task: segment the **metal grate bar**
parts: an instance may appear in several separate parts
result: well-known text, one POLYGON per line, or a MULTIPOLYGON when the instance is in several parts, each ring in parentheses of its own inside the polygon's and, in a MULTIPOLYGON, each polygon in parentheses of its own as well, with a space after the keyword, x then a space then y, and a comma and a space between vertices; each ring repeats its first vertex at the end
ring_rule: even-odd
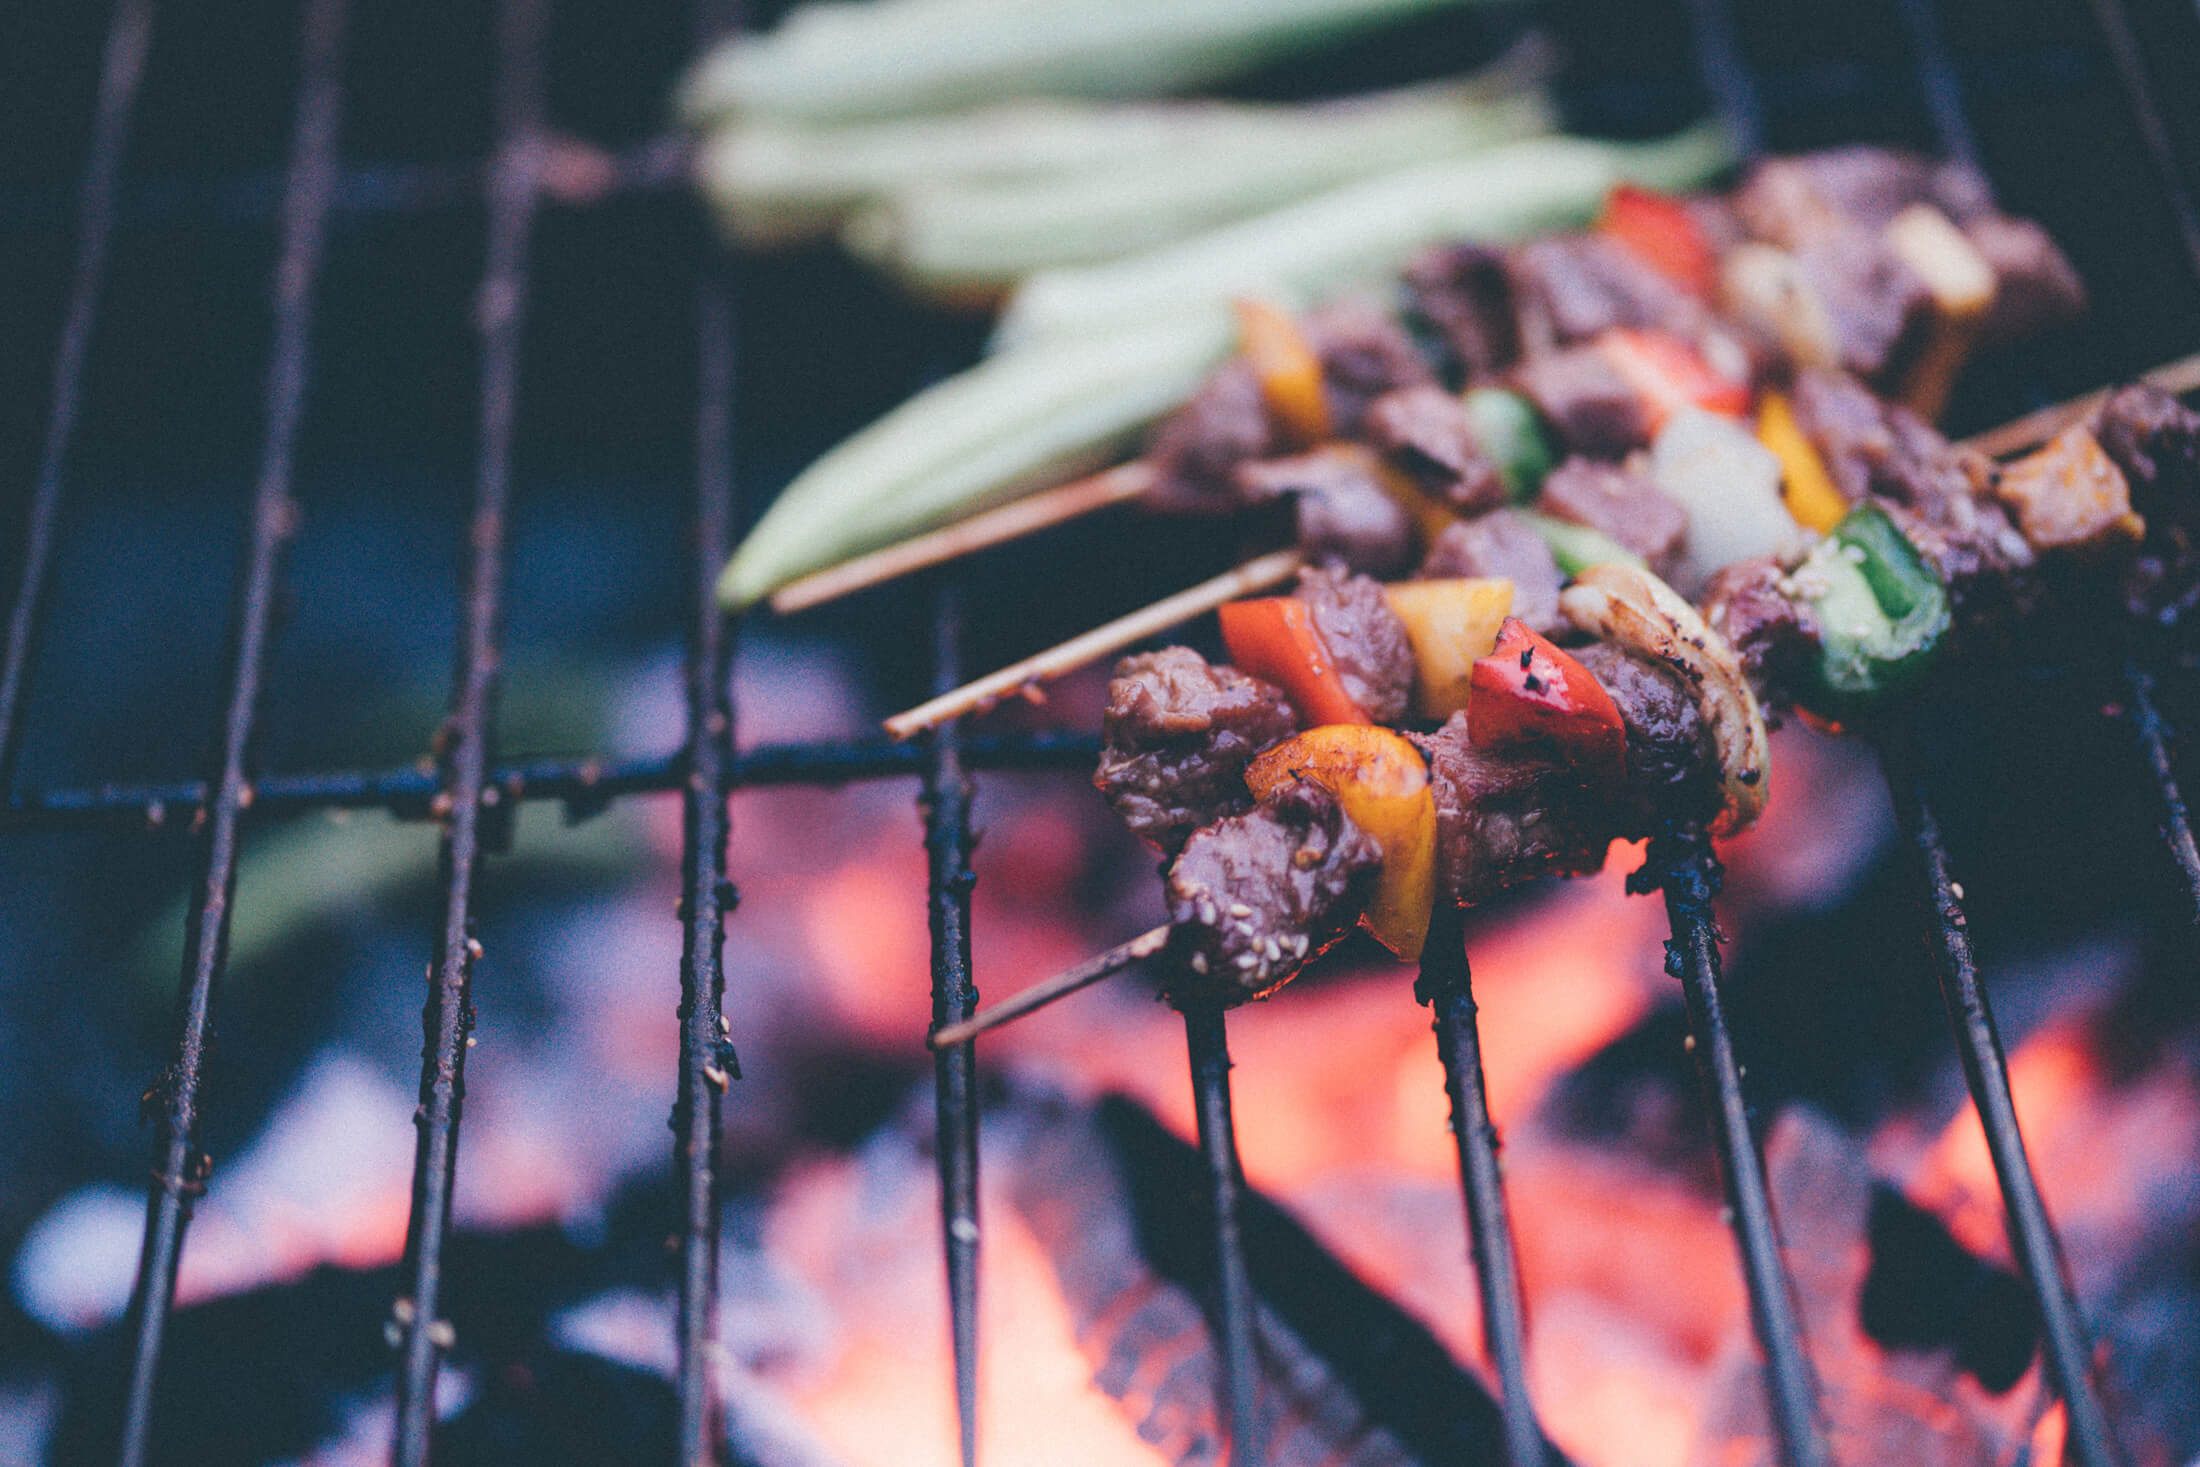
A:
POLYGON ((1910 35, 1917 70, 1926 105, 1942 153, 1950 159, 1975 169, 1981 167, 1977 138, 1968 120, 1961 84, 1944 41, 1934 0, 1898 0, 1898 11, 1910 35))
POLYGON ((1694 832, 1652 839, 1645 869, 1663 890, 1673 937, 1667 948, 1667 970, 1682 982, 1692 1028, 1692 1049, 1706 1093, 1728 1207, 1741 1254, 1755 1331, 1764 1352, 1769 1403, 1781 1461, 1792 1467, 1829 1467, 1830 1461, 1816 1412, 1817 1392, 1778 1239, 1771 1202, 1741 1086, 1741 1078, 1719 992, 1721 969, 1713 905, 1723 875, 1705 835, 1694 832))
POLYGON ((2002 1046, 1969 939, 1967 920, 1950 874, 1947 851, 1925 793, 1908 730, 1895 730, 1882 743, 1882 758, 1900 827, 1916 854, 1931 913, 1931 937, 1943 994, 1969 1088, 1984 1131, 2003 1199, 2011 1245, 2040 1305, 2048 1368, 2067 1405, 2067 1456, 2084 1467, 2115 1467, 2122 1459, 2090 1374, 2091 1353, 2064 1259, 2028 1159, 2016 1116, 2002 1046))
MULTIPOLYGON (((626 795, 674 792, 684 786, 685 752, 669 755, 617 758, 588 757, 531 759, 495 766, 484 783, 498 804, 551 800, 566 802, 576 817, 590 814, 626 795)), ((834 784, 922 775, 926 755, 920 745, 870 740, 766 743, 732 755, 724 769, 728 788, 834 784)), ((123 823, 158 826, 194 819, 207 796, 204 781, 171 782, 26 791, 0 817, 0 832, 123 823)), ((430 767, 408 766, 384 771, 336 771, 261 777, 252 784, 252 808, 261 815, 319 809, 385 808, 406 817, 424 817, 442 788, 442 776, 430 767)), ((971 736, 962 749, 967 768, 1042 771, 1090 768, 1099 746, 1092 735, 1067 733, 971 736)))
POLYGON ((1497 1375, 1509 1467, 1544 1467, 1549 1458, 1527 1386, 1525 1327, 1513 1239, 1505 1203, 1498 1153, 1499 1140, 1488 1109, 1469 963, 1465 952, 1463 913, 1441 900, 1432 914, 1415 997, 1432 1008, 1437 1045, 1445 1073, 1481 1308, 1485 1346, 1497 1375))
POLYGON ((105 46, 88 160, 78 201, 78 246, 64 321, 55 356, 49 414, 25 532, 16 599, 10 612, 4 663, 0 663, 0 796, 10 787, 21 735, 19 714, 37 644, 62 496, 62 473, 81 400, 82 386, 115 218, 118 183, 132 109, 144 71, 152 33, 152 0, 120 0, 111 20, 105 46))
MULTIPOLYGON (((965 1467, 976 1463, 978 1370, 979 1149, 974 1040, 935 1054, 936 1143, 961 1459, 965 1467)), ((960 720, 952 720, 936 729, 925 741, 925 773, 921 798, 929 871, 928 904, 931 938, 933 1029, 960 1022, 976 1011, 979 995, 972 980, 970 954, 970 895, 975 879, 970 866, 972 785, 962 763, 960 720)), ((960 604, 955 586, 949 581, 939 589, 934 621, 935 690, 946 691, 960 683, 960 604)))
POLYGON ((688 710, 683 851, 683 918, 685 925, 680 1004, 681 1062, 673 1119, 675 1162, 684 1181, 677 1344, 678 1461, 688 1467, 710 1467, 718 1461, 723 1432, 713 1364, 717 1327, 719 1213, 716 1162, 722 1127, 721 1100, 739 1067, 724 1009, 723 923, 739 898, 726 874, 733 709, 730 690, 732 628, 717 606, 714 583, 731 547, 733 484, 731 469, 732 321, 725 290, 713 278, 698 289, 697 528, 695 550, 697 607, 688 658, 688 710))
POLYGON ((2122 0, 2089 0, 2116 70, 2125 89, 2137 130, 2156 168, 2174 214, 2188 260, 2196 274, 2200 276, 2200 206, 2196 204, 2146 70, 2145 60, 2122 0))
POLYGON ((1200 1150, 1207 1169, 1213 1215, 1217 1286, 1215 1326, 1220 1364, 1220 1403, 1229 1433, 1229 1461, 1233 1467, 1259 1467, 1265 1459, 1265 1444, 1259 1432, 1258 1399, 1259 1369, 1255 1346, 1256 1302, 1242 1242, 1240 1216, 1245 1184, 1234 1134, 1224 1009, 1215 1004, 1194 1004, 1183 1008, 1200 1150))
POLYGON ((417 1467, 428 1460, 439 1364, 452 1336, 440 1314, 443 1250, 449 1226, 466 1051, 472 1025, 470 979, 478 946, 473 937, 473 886, 482 849, 492 727, 498 680, 504 541, 531 242, 543 126, 545 0, 505 0, 499 9, 496 96, 498 151, 489 193, 485 269, 478 304, 483 342, 476 496, 470 527, 471 556, 453 698, 440 741, 443 781, 434 812, 444 821, 439 863, 445 903, 423 1016, 424 1042, 416 1156, 404 1271, 408 1291, 393 1307, 402 1357, 397 1380, 394 1461, 398 1467, 417 1467))
POLYGON ((200 868, 186 936, 176 1057, 157 1084, 161 1126, 131 1312, 135 1335, 118 1458, 127 1467, 144 1463, 150 1446, 156 1382, 185 1234, 196 1195, 204 1190, 212 1162, 197 1146, 200 1094, 215 991, 226 961, 242 816, 251 801, 247 772, 272 620, 280 553, 296 517, 291 494, 295 447, 305 407, 315 283, 321 266, 341 113, 341 79, 346 0, 312 0, 305 14, 301 82, 274 290, 275 327, 266 387, 266 426, 250 516, 246 565, 239 585, 232 667, 220 741, 219 766, 201 835, 200 868))
POLYGON ((2169 748, 2170 729, 2153 701, 2154 678, 2133 660, 2126 660, 2125 672, 2133 724, 2163 803, 2163 835, 2184 880, 2195 922, 2200 922, 2200 851, 2196 846, 2187 804, 2171 763, 2169 748))

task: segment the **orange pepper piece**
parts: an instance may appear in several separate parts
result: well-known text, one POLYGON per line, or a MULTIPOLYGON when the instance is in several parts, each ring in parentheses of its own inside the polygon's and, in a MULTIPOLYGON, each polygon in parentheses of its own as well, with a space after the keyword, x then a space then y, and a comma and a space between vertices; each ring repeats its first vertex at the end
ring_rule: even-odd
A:
POLYGON ((1253 369, 1269 413, 1288 439, 1302 447, 1325 441, 1333 435, 1324 387, 1322 366, 1315 350, 1289 314, 1266 302, 1242 298, 1233 303, 1240 327, 1240 350, 1253 369))
POLYGON ((1305 603, 1293 597, 1268 597, 1225 603, 1218 611, 1222 634, 1232 662, 1243 671, 1277 685, 1288 696, 1303 719, 1314 724, 1368 724, 1373 722, 1349 695, 1305 603))

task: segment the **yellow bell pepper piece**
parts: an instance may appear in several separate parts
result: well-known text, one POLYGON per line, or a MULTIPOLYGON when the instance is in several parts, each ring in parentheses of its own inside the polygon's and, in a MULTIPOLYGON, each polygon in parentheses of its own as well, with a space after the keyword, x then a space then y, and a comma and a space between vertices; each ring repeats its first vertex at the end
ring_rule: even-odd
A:
POLYGON ((1268 411, 1287 437, 1298 446, 1311 446, 1332 436, 1320 360, 1315 350, 1289 314, 1268 303, 1248 298, 1233 302, 1240 330, 1240 350, 1254 371, 1268 411))
POLYGON ((1504 618, 1511 613, 1514 583, 1505 578, 1454 578, 1401 583, 1384 588, 1391 606, 1405 626, 1417 665, 1414 693, 1414 708, 1419 717, 1439 722, 1467 707, 1474 660, 1491 654, 1504 618))
POLYGON ((1797 522, 1821 534, 1830 533, 1851 508, 1833 481, 1820 455, 1799 424, 1788 400, 1778 392, 1765 393, 1759 411, 1757 428, 1759 440, 1780 460, 1783 478, 1783 501, 1797 522))
POLYGON ((1425 758, 1409 741, 1393 730, 1371 725, 1325 725, 1308 730, 1255 758, 1245 777, 1258 798, 1297 778, 1330 790, 1351 822, 1376 843, 1382 853, 1376 886, 1361 915, 1361 922, 1377 940, 1402 959, 1417 959, 1424 945, 1436 892, 1436 820, 1434 799, 1425 758))

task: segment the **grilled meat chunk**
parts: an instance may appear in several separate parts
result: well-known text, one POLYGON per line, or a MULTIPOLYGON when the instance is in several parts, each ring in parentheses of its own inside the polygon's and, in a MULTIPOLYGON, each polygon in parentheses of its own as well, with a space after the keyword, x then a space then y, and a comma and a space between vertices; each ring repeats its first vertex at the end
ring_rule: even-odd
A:
POLYGON ((1625 786, 1607 794, 1615 834, 1630 838, 1646 837, 1676 821, 1708 820, 1716 811, 1721 793, 1716 751, 1693 698, 1670 667, 1646 661, 1611 643, 1594 643, 1574 655, 1612 697, 1626 727, 1625 786))
POLYGON ((1403 327, 1386 312, 1369 300, 1349 298, 1315 310, 1304 319, 1304 330, 1322 365, 1324 391, 1334 431, 1341 436, 1357 436, 1369 405, 1385 394, 1404 388, 1434 384, 1436 376, 1403 327))
POLYGON ((1243 358, 1234 357, 1213 372, 1197 393, 1160 426, 1149 447, 1147 457, 1157 474, 1146 500, 1162 512, 1226 514, 1242 505, 1234 477, 1240 464, 1266 456, 1279 446, 1255 372, 1243 358))
POLYGON ((1652 424, 1640 392, 1620 374, 1605 353, 1591 343, 1531 358, 1515 369, 1514 382, 1553 427, 1568 450, 1597 458, 1615 459, 1649 443, 1652 424))
POLYGON ((1380 861, 1379 847, 1346 817, 1334 796, 1315 784, 1293 780, 1247 813, 1229 816, 1194 832, 1172 865, 1166 881, 1166 902, 1172 928, 1169 944, 1179 982, 1170 996, 1178 1002, 1207 997, 1233 1002, 1264 996, 1347 933, 1360 905, 1356 898, 1380 861))
POLYGON ((1437 821, 1437 888, 1440 895, 1464 906, 1477 904, 1516 884, 1551 874, 1586 874, 1601 869, 1611 838, 1600 804, 1566 772, 1534 758, 1494 754, 1472 746, 1463 711, 1429 735, 1408 734, 1429 758, 1437 821))
POLYGON ((1504 504, 1507 492, 1495 467, 1479 446, 1472 417, 1459 397, 1432 383, 1389 392, 1369 405, 1360 427, 1360 435, 1393 465, 1430 493, 1463 514, 1475 514, 1504 504))
POLYGON ((1413 523, 1405 510, 1378 482, 1379 464, 1363 445, 1331 444, 1305 454, 1242 464, 1236 477, 1243 497, 1252 503, 1287 497, 1293 504, 1297 545, 1313 564, 1337 564, 1372 576, 1391 578, 1411 564, 1414 548, 1413 523))
POLYGON ((1936 162, 1915 154, 1868 146, 1854 146, 1765 160, 1756 165, 1732 198, 1735 211, 1750 235, 1793 250, 1822 235, 1858 228, 1876 232, 1909 205, 1922 202, 1932 204, 1960 225, 1993 209, 1990 189, 1981 174, 1957 164, 1936 162))
POLYGON ((1688 519, 1684 509, 1632 467, 1575 456, 1566 459, 1545 478, 1536 507, 1559 519, 1596 529, 1645 559, 1660 577, 1667 575, 1686 542, 1688 519))
POLYGON ((1462 243, 1429 248, 1414 258, 1404 271, 1406 310, 1424 324, 1448 351, 1453 386, 1485 380, 1512 367, 1522 355, 1512 282, 1503 253, 1487 246, 1462 243))
POLYGON ((1866 378, 1877 378, 1911 354, 1930 320, 1933 301, 1924 281, 1876 237, 1858 230, 1827 231, 1809 239, 1795 251, 1796 271, 1824 311, 1834 364, 1866 378))
POLYGON ((1404 625, 1393 610, 1379 583, 1366 575, 1343 573, 1319 566, 1303 570, 1295 594, 1307 604, 1313 625, 1327 649, 1347 695, 1375 722, 1393 724, 1403 717, 1409 704, 1416 663, 1404 625))
POLYGON ((1296 715, 1281 690, 1226 665, 1212 665, 1192 649, 1176 646, 1123 659, 1116 668, 1103 721, 1103 747, 1094 782, 1134 832, 1173 854, 1196 829, 1253 804, 1243 774, 1252 757, 1296 732, 1296 715))
POLYGON ((1567 626, 1558 609, 1563 578, 1545 540, 1521 514, 1502 509, 1446 526, 1431 545, 1416 575, 1422 579, 1462 577, 1510 579, 1514 587, 1511 613, 1540 633, 1549 635, 1567 626))
POLYGON ((1768 723, 1795 689, 1806 662, 1819 648, 1819 629, 1809 608, 1780 589, 1785 573, 1776 557, 1763 555, 1724 568, 1709 581, 1702 602, 1706 623, 1734 646, 1750 684, 1760 692, 1768 723))
POLYGON ((1631 251, 1600 235, 1575 234, 1544 237, 1520 247, 1511 260, 1520 336, 1525 351, 1531 356, 1588 340, 1614 327, 1653 328, 1689 340, 1704 328, 1708 316, 1701 303, 1631 251))
POLYGON ((2083 315, 2088 298, 2076 270, 2042 226, 2033 221, 1989 212, 1965 223, 1964 232, 1995 273, 1995 295, 1981 330, 1981 339, 1988 344, 2011 342, 2072 321, 2083 315))
POLYGON ((2187 525, 2200 521, 2200 415, 2159 389, 2141 384, 2118 388, 2103 405, 2094 422, 2095 437, 2126 478, 2134 505, 2151 520, 2165 515, 2187 525))

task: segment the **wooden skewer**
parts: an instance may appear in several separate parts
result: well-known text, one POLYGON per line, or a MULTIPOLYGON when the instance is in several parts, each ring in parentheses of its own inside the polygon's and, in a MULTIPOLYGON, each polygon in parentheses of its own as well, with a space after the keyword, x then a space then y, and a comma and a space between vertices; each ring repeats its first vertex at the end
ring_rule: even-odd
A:
POLYGON ((789 615, 931 566, 1001 544, 1138 497, 1154 484, 1157 472, 1145 460, 1136 460, 1008 503, 936 530, 802 577, 774 592, 769 601, 776 614, 789 615))
MULTIPOLYGON (((2103 388, 2062 403, 2051 405, 1968 438, 1962 445, 1999 459, 2042 445, 2064 429, 2093 415, 2115 389, 2103 388)), ((2200 390, 2200 352, 2155 368, 2141 376, 2140 381, 2178 398, 2200 390)))
POLYGON ((899 741, 968 713, 980 710, 1017 691, 1063 675, 1144 638, 1156 634, 1239 597, 1273 587, 1291 578, 1304 562, 1299 550, 1289 549, 1268 553, 1229 571, 972 682, 884 721, 887 734, 899 741))
POLYGON ((991 1029, 1025 1015, 1139 963, 1163 949, 1172 929, 1165 923, 1112 948, 1052 978, 1032 986, 1003 1001, 982 1010, 962 1022, 939 1029, 927 1038, 929 1048, 942 1052, 962 1044, 991 1029))

